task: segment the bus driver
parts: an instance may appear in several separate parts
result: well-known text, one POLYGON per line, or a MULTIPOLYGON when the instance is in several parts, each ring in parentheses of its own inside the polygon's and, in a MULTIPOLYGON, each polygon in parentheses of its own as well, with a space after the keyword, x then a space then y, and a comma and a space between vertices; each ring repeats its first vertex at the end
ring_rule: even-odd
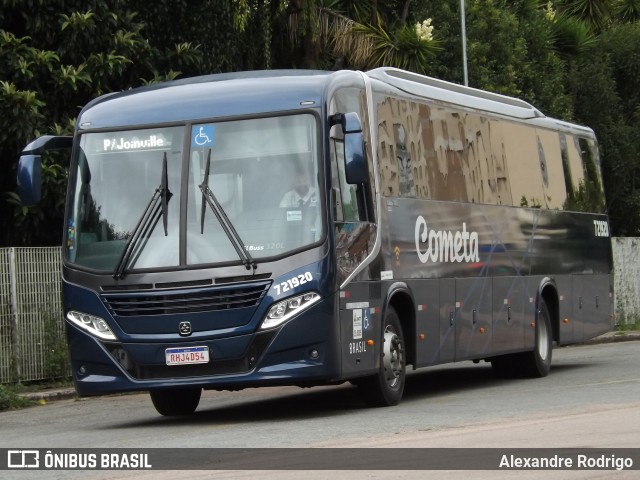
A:
POLYGON ((286 193, 281 200, 279 206, 283 208, 300 207, 312 205, 315 205, 317 202, 315 190, 311 184, 309 172, 307 168, 301 164, 296 162, 293 166, 293 170, 292 189, 286 193))

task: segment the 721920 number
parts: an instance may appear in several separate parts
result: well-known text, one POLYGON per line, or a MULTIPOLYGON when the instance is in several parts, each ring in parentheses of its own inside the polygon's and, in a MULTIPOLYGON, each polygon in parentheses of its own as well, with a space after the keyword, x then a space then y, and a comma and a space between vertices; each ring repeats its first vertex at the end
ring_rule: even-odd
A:
POLYGON ((279 295, 299 286, 304 284, 312 280, 313 278, 311 273, 307 271, 304 273, 291 278, 278 284, 275 284, 274 287, 276 295, 279 295))

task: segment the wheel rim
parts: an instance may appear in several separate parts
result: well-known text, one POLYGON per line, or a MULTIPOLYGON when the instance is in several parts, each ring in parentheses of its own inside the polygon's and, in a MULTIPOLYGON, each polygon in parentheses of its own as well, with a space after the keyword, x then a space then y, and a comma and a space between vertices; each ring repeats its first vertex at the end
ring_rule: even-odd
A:
POLYGON ((541 360, 546 361, 549 354, 549 333, 547 329, 547 323, 544 318, 540 318, 538 322, 538 343, 537 347, 539 356, 540 356, 541 360))
POLYGON ((384 335, 384 357, 383 357, 385 376, 387 384, 392 388, 397 387, 400 382, 404 366, 404 351, 402 341, 391 326, 387 326, 384 335))

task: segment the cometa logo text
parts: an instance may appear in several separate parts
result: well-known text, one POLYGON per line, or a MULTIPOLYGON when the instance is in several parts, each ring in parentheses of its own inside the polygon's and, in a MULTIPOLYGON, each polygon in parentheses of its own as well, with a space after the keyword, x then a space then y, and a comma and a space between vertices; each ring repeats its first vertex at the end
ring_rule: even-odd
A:
POLYGON ((433 262, 467 263, 472 262, 479 262, 478 237, 478 232, 467 232, 466 223, 462 222, 462 231, 445 231, 429 230, 426 221, 423 216, 418 216, 415 225, 415 242, 417 255, 422 263, 433 262))

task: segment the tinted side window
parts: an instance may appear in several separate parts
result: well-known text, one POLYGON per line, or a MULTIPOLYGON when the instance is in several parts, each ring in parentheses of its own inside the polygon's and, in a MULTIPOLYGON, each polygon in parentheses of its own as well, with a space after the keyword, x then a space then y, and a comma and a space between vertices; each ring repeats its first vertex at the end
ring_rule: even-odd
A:
POLYGON ((604 213, 606 209, 605 206, 605 200, 596 144, 592 139, 573 137, 573 143, 581 161, 580 178, 577 184, 573 182, 565 204, 566 210, 604 213))

